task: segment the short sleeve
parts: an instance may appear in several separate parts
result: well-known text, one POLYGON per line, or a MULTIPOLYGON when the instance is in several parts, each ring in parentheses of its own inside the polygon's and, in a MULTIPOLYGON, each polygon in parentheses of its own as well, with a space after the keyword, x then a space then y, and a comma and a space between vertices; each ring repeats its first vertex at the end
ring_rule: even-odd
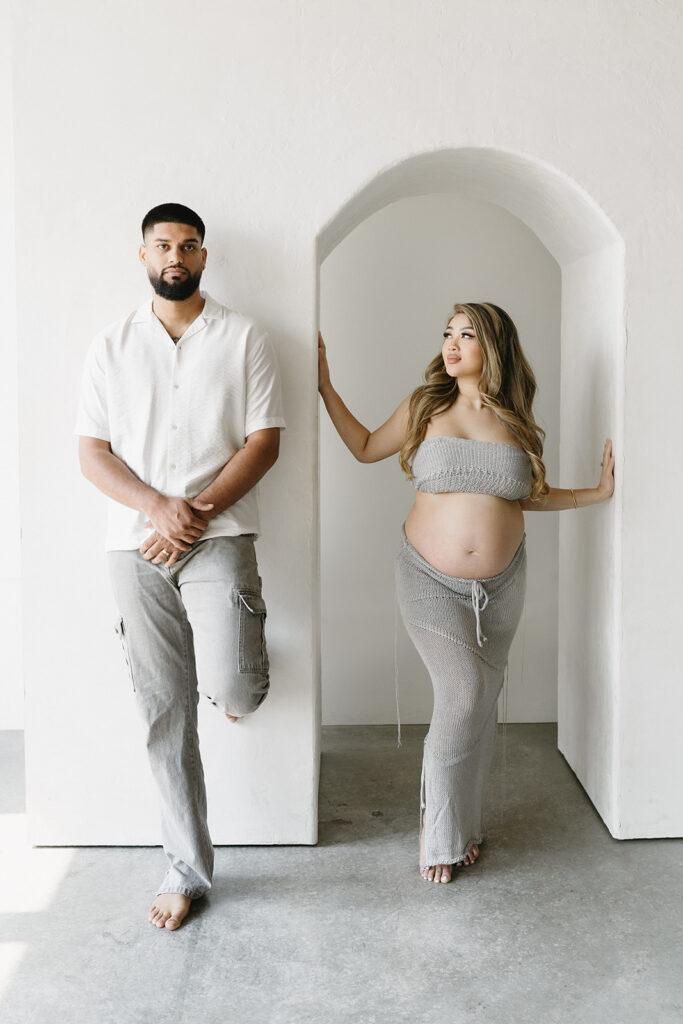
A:
POLYGON ((279 369, 275 353, 266 334, 261 334, 249 339, 246 357, 246 394, 245 437, 255 431, 272 427, 285 428, 286 424, 283 415, 279 369))
POLYGON ((106 377, 104 366, 104 355, 101 337, 97 338, 91 345, 87 354, 82 379, 80 397, 75 430, 76 435, 92 437, 107 441, 111 440, 107 407, 106 377))

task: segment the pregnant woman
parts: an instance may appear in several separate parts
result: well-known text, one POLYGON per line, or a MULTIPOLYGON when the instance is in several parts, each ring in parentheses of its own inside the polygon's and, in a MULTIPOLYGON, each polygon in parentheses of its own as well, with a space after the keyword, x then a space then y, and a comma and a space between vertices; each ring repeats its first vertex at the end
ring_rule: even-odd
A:
POLYGON ((510 647, 524 603, 526 564, 523 511, 576 509, 607 500, 612 495, 614 461, 610 439, 605 443, 600 482, 594 489, 557 489, 547 486, 542 458, 544 432, 536 423, 531 409, 537 383, 523 353, 515 325, 504 310, 490 303, 456 304, 443 336, 442 349, 425 370, 425 382, 403 401, 385 423, 372 433, 354 418, 332 386, 323 338, 319 336, 319 390, 334 426, 349 450, 361 462, 375 462, 399 453, 400 465, 416 487, 415 502, 407 518, 396 565, 398 599, 406 628, 430 674, 434 692, 433 716, 424 746, 421 792, 420 870, 426 881, 450 882, 453 866, 474 864, 482 838, 482 803, 495 740, 498 698, 510 647))

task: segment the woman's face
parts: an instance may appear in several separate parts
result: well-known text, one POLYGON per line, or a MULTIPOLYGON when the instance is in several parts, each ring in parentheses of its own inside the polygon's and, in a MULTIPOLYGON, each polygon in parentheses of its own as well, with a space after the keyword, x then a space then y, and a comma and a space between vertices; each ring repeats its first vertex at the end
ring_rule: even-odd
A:
POLYGON ((451 376, 457 378, 472 376, 479 382, 483 367, 483 355, 475 331, 468 316, 462 313, 457 313, 449 322, 444 334, 444 342, 442 348, 442 354, 446 371, 451 376))

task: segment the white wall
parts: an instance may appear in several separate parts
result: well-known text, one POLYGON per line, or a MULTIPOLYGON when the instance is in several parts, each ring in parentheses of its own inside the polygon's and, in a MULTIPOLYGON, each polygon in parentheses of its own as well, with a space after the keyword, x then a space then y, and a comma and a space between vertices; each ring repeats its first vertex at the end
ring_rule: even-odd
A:
MULTIPOLYGON (((622 832, 615 765, 622 740, 619 707, 623 687, 622 584, 622 535, 613 558, 606 563, 603 553, 613 547, 615 535, 622 534, 624 461, 620 459, 618 477, 620 485, 610 505, 562 515, 560 530, 560 562, 561 568, 558 675, 559 705, 558 745, 584 784, 601 814, 616 835, 622 832)), ((561 478, 588 484, 599 473, 600 451, 593 445, 593 439, 622 433, 624 348, 621 327, 623 304, 623 261, 621 247, 608 246, 567 265, 563 270, 561 404, 563 437, 572 436, 574 445, 562 444, 561 478)), ((617 441, 617 450, 623 448, 623 439, 617 441)))
POLYGON ((13 100, 12 85, 11 34, 6 8, 0 5, 0 134, 3 140, 3 159, 0 163, 0 221, 2 225, 3 243, 0 247, 0 306, 3 312, 0 348, 2 363, 0 382, 0 478, 2 485, 0 504, 0 536, 2 540, 2 557, 0 567, 0 729, 21 729, 23 725, 23 680, 21 650, 21 587, 19 489, 17 332, 16 317, 13 100))
MULTIPOLYGON (((500 207, 459 195, 438 194, 397 201, 368 218, 336 247, 321 266, 321 326, 327 343, 335 386, 355 414, 372 429, 421 381, 425 366, 440 349, 441 335, 454 302, 487 300, 500 304, 512 314, 539 384, 535 413, 548 435, 544 456, 550 482, 559 477, 560 407, 560 273, 556 262, 528 227, 500 207)), ((394 563, 401 528, 415 493, 394 459, 370 467, 355 463, 323 413, 320 429, 322 664, 323 723, 333 724, 395 722, 395 675, 398 671, 402 722, 427 723, 431 717, 432 695, 428 676, 395 612, 394 563)), ((558 515, 527 514, 529 580, 526 610, 509 658, 507 716, 510 721, 555 721, 557 716, 558 515)))
MULTIPOLYGON (((680 277, 683 201, 680 196, 681 44, 680 5, 656 0, 579 0, 575 3, 419 0, 299 4, 293 0, 186 4, 171 0, 110 5, 34 0, 17 6, 15 120, 24 567, 23 599, 30 809, 34 832, 46 841, 103 841, 104 825, 93 808, 107 808, 113 842, 153 832, 151 788, 141 789, 145 761, 134 742, 134 716, 111 644, 109 598, 100 559, 103 505, 79 479, 70 435, 82 356, 93 330, 136 305, 146 290, 133 255, 140 213, 161 199, 176 197, 199 208, 210 227, 211 285, 218 295, 262 319, 272 331, 281 356, 290 427, 281 460, 266 485, 264 536, 261 547, 277 682, 244 754, 226 748, 224 732, 207 738, 213 807, 242 808, 254 823, 244 771, 275 804, 258 815, 264 834, 314 837, 317 730, 317 533, 315 349, 318 263, 350 229, 391 200, 384 175, 400 167, 394 198, 453 189, 503 205, 532 228, 564 269, 606 243, 603 235, 623 240, 625 256, 625 430, 616 430, 622 506, 586 521, 599 536, 611 515, 620 515, 625 534, 617 616, 622 655, 597 682, 615 696, 608 723, 614 754, 608 772, 613 795, 609 825, 619 835, 683 833, 678 781, 683 773, 683 749, 678 736, 681 696, 677 634, 683 549, 679 526, 683 486, 674 458, 683 423, 679 394, 683 355, 674 327, 683 312, 680 277)), ((584 586, 598 594, 601 564, 615 562, 619 536, 611 531, 608 549, 598 547, 584 586)), ((581 781, 590 788, 602 738, 591 736, 581 781)), ((590 451, 604 425, 596 417, 581 425, 580 450, 590 451)), ((616 616, 604 607, 605 629, 616 616)))

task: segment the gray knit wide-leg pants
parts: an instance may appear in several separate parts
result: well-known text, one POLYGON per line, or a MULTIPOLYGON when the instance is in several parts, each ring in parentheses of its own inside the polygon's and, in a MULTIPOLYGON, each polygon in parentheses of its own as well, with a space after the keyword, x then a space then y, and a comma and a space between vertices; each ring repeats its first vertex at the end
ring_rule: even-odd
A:
POLYGON ((493 753, 497 720, 497 701, 502 686, 509 649, 523 610, 526 576, 526 552, 524 539, 506 570, 493 577, 477 580, 448 576, 430 565, 412 546, 404 535, 396 563, 398 602, 407 631, 430 674, 434 692, 433 717, 425 740, 421 789, 421 817, 424 810, 426 866, 459 863, 473 843, 480 843, 484 837, 482 811, 485 785, 493 753))

